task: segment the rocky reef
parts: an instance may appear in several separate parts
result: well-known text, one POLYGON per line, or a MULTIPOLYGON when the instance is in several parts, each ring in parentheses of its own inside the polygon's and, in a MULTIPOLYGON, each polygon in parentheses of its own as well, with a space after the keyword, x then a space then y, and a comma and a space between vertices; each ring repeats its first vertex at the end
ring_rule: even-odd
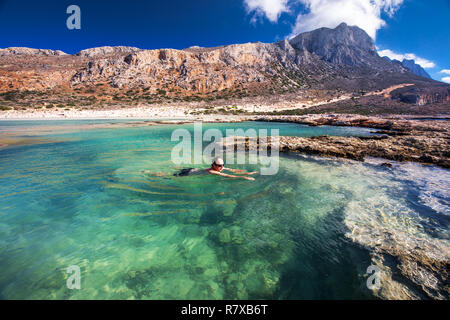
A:
MULTIPOLYGON (((254 120, 273 122, 291 122, 313 126, 326 125, 361 127, 379 129, 375 135, 366 137, 353 137, 319 136, 307 138, 299 137, 279 137, 279 151, 284 152, 299 152, 324 156, 340 157, 363 161, 367 157, 374 157, 397 161, 411 161, 426 164, 433 164, 446 168, 450 168, 450 154, 448 145, 450 137, 448 121, 436 120, 410 120, 394 118, 366 117, 351 115, 311 115, 307 116, 258 117, 254 120)), ((247 139, 247 149, 249 140, 247 139)))

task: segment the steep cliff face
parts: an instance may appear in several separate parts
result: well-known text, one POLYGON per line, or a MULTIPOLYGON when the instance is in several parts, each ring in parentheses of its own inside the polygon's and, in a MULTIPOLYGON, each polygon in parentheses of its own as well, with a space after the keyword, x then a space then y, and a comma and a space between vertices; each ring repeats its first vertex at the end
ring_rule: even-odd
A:
POLYGON ((384 63, 379 59, 375 48, 371 39, 364 31, 357 27, 352 27, 342 23, 334 29, 322 28, 309 32, 303 33, 290 40, 290 44, 295 48, 299 50, 304 50, 317 55, 325 61, 335 64, 355 66, 360 65, 370 65, 377 68, 380 64, 385 67, 384 63))
POLYGON ((262 58, 258 55, 258 51, 245 45, 235 47, 235 50, 221 49, 208 52, 193 53, 186 51, 169 49, 151 50, 142 50, 122 56, 91 61, 86 67, 75 74, 70 83, 74 84, 93 83, 100 81, 107 81, 114 87, 120 88, 127 87, 132 88, 139 87, 150 88, 153 92, 164 87, 169 88, 197 92, 204 92, 223 89, 231 86, 236 83, 241 82, 261 81, 264 77, 260 72, 246 71, 247 65, 259 65, 262 58))
POLYGON ((84 67, 87 61, 83 59, 57 51, 23 48, 9 48, 3 50, 3 56, 0 52, 0 93, 5 93, 13 91, 40 91, 51 90, 58 87, 70 89, 70 80, 77 71, 84 67))
POLYGON ((393 91, 392 96, 393 99, 397 99, 403 102, 414 104, 420 106, 430 104, 450 102, 450 86, 439 86, 432 88, 419 88, 415 87, 409 88, 404 88, 393 91))
MULTIPOLYGON (((315 63, 320 66, 320 59, 297 51, 286 41, 273 44, 253 43, 226 46, 211 50, 200 48, 181 50, 168 49, 152 50, 141 50, 128 54, 109 58, 97 59, 89 62, 86 68, 79 71, 72 77, 71 84, 73 85, 105 81, 118 88, 127 87, 131 88, 142 87, 149 88, 151 92, 155 92, 159 89, 164 88, 189 92, 207 93, 234 87, 246 87, 251 84, 270 83, 274 76, 282 76, 283 71, 294 71, 299 72, 303 69, 308 70, 308 64, 315 63)), ((292 82, 292 86, 301 84, 292 82)))

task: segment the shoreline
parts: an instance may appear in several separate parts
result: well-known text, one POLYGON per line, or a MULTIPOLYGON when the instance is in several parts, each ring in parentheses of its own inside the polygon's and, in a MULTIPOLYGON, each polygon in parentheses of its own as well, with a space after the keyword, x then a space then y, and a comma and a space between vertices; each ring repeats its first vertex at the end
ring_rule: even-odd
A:
MULTIPOLYGON (((446 169, 450 169, 450 154, 447 150, 450 139, 450 124, 448 115, 410 115, 364 116, 352 114, 316 114, 296 116, 271 115, 267 116, 257 115, 222 115, 218 114, 198 115, 185 115, 181 117, 173 117, 173 113, 161 115, 157 114, 150 117, 116 117, 114 113, 107 117, 97 118, 97 114, 84 118, 14 118, 5 119, 0 117, 0 121, 51 121, 64 120, 68 121, 99 120, 124 120, 120 127, 192 123, 197 121, 208 123, 230 123, 250 121, 296 123, 311 126, 321 126, 325 125, 334 126, 371 128, 377 130, 379 134, 369 137, 353 137, 319 136, 306 138, 285 136, 280 137, 279 152, 298 152, 306 154, 350 159, 362 161, 367 157, 372 157, 401 162, 411 161, 428 165, 436 165, 446 169)), ((18 139, 16 144, 13 140, 1 139, 0 150, 11 145, 22 144, 23 140, 18 139)), ((96 127, 117 127, 118 124, 96 124, 96 127)), ((248 140, 235 143, 248 143, 248 140)))
MULTIPOLYGON (((216 121, 224 121, 242 119, 254 119, 255 117, 276 118, 284 119, 289 118, 299 118, 306 117, 311 118, 336 116, 341 117, 347 116, 392 119, 416 120, 417 119, 443 119, 450 120, 450 115, 446 113, 427 114, 425 111, 423 114, 380 114, 366 115, 351 113, 335 113, 331 112, 317 113, 313 113, 302 115, 268 115, 267 113, 272 111, 279 112, 292 110, 293 106, 286 107, 269 105, 259 105, 256 112, 255 107, 243 105, 234 109, 226 106, 223 108, 228 108, 226 113, 220 111, 226 109, 208 109, 208 107, 194 107, 190 105, 181 106, 179 105, 165 105, 154 107, 143 106, 127 107, 120 107, 105 109, 82 109, 60 110, 56 109, 42 110, 6 110, 0 111, 0 121, 52 120, 170 120, 204 120, 209 121, 217 119, 216 121)), ((307 110, 311 107, 317 105, 317 103, 307 107, 301 108, 307 110)), ((300 108, 293 108, 297 110, 300 108)))

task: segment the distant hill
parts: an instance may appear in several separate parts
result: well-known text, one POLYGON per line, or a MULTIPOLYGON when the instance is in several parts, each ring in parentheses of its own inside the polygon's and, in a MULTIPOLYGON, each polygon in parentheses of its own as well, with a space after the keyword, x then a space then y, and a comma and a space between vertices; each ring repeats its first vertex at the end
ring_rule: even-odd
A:
POLYGON ((426 78, 431 79, 430 75, 418 64, 412 59, 403 59, 400 63, 400 61, 395 59, 391 60, 389 57, 385 56, 383 57, 387 59, 387 60, 396 63, 400 64, 407 69, 413 73, 419 76, 426 78))

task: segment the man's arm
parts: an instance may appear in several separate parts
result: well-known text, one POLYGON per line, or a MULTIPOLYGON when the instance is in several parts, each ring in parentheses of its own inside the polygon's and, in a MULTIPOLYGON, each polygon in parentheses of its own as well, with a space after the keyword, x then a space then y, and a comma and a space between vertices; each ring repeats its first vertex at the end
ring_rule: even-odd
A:
POLYGON ((254 181, 252 180, 256 180, 255 179, 251 177, 239 176, 232 175, 228 174, 213 170, 209 170, 209 173, 214 174, 225 177, 227 177, 235 179, 240 179, 238 178, 254 181))
POLYGON ((234 173, 248 175, 252 175, 257 173, 257 171, 252 172, 248 172, 244 170, 238 169, 226 168, 224 167, 223 169, 234 173))

